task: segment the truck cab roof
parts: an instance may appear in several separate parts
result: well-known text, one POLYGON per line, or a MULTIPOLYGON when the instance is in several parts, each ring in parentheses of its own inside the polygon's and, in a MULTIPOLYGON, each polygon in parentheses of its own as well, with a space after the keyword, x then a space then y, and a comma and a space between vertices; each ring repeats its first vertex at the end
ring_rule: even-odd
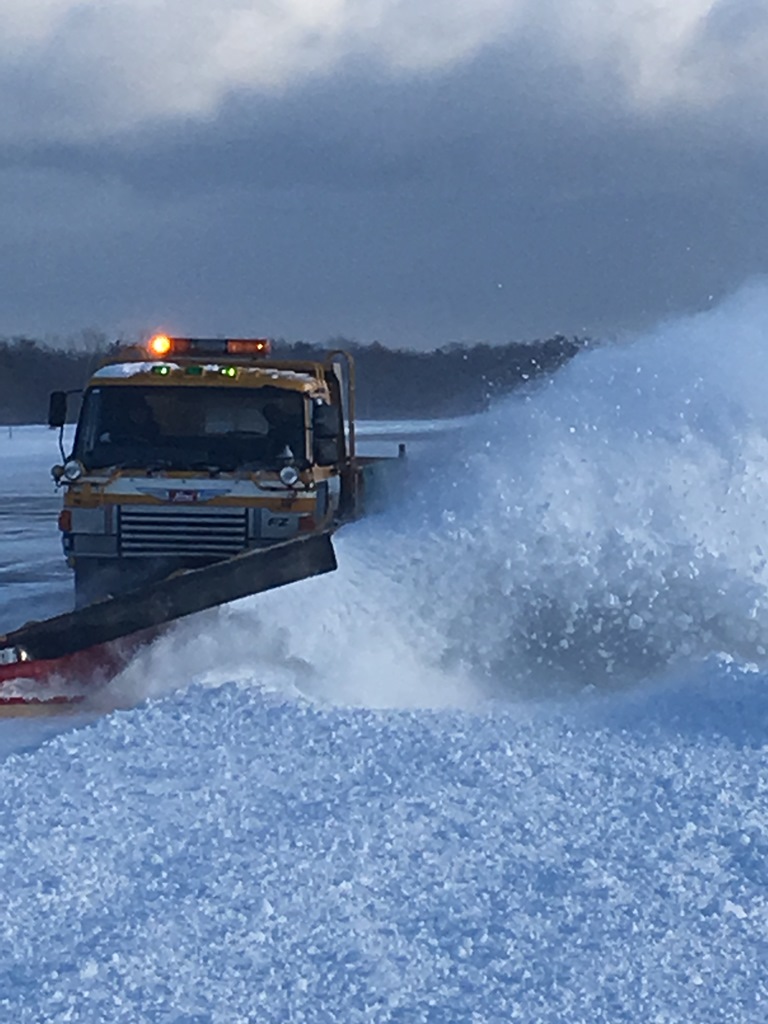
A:
POLYGON ((103 384, 118 385, 210 387, 258 388, 268 386, 306 393, 312 397, 328 400, 328 391, 323 364, 299 364, 274 361, 254 363, 235 360, 219 363, 195 359, 145 360, 108 362, 93 373, 88 386, 103 384))

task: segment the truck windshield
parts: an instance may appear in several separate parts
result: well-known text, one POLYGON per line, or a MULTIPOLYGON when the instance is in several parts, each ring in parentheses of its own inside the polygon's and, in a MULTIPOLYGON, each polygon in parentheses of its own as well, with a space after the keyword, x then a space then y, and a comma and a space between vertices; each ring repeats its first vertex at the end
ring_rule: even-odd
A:
POLYGON ((214 467, 224 471, 240 469, 276 468, 289 463, 301 466, 307 464, 305 400, 300 393, 273 387, 250 389, 117 385, 93 387, 86 393, 76 434, 73 454, 88 470, 116 465, 135 468, 156 467, 183 469, 214 467))

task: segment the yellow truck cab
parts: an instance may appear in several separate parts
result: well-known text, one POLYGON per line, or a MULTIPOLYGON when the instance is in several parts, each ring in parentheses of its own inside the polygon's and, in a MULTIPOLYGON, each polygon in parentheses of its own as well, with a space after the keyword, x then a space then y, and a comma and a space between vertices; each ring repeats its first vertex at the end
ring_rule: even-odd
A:
MULTIPOLYGON (((273 360, 267 339, 192 339, 156 335, 145 347, 120 350, 94 373, 85 388, 71 454, 66 455, 60 441, 62 464, 52 468, 55 481, 66 490, 59 521, 65 555, 74 572, 77 606, 168 577, 174 570, 203 566, 247 550, 330 529, 360 513, 364 478, 376 460, 359 460, 355 454, 354 369, 350 356, 337 350, 316 361, 273 360)), ((66 417, 66 393, 52 393, 48 423, 62 430, 66 417)))

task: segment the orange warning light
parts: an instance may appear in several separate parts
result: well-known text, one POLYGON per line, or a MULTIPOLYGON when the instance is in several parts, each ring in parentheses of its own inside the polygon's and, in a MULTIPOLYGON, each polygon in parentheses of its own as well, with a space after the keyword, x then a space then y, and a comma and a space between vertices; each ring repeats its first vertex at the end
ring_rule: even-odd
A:
POLYGON ((230 354, 241 354, 268 355, 271 349, 271 345, 269 339, 229 339, 226 343, 226 351, 230 354))
POLYGON ((148 342, 148 348, 153 355, 160 356, 168 355, 172 348, 172 343, 170 338, 165 335, 156 335, 148 342))

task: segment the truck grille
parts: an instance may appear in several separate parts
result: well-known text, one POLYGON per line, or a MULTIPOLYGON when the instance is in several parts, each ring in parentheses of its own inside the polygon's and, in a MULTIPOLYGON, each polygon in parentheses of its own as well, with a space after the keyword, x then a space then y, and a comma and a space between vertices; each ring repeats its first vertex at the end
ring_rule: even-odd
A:
POLYGON ((225 556, 235 554, 247 546, 247 510, 234 508, 210 508, 182 509, 163 507, 152 508, 129 506, 121 506, 119 514, 119 552, 124 557, 142 557, 159 555, 200 556, 225 556))

